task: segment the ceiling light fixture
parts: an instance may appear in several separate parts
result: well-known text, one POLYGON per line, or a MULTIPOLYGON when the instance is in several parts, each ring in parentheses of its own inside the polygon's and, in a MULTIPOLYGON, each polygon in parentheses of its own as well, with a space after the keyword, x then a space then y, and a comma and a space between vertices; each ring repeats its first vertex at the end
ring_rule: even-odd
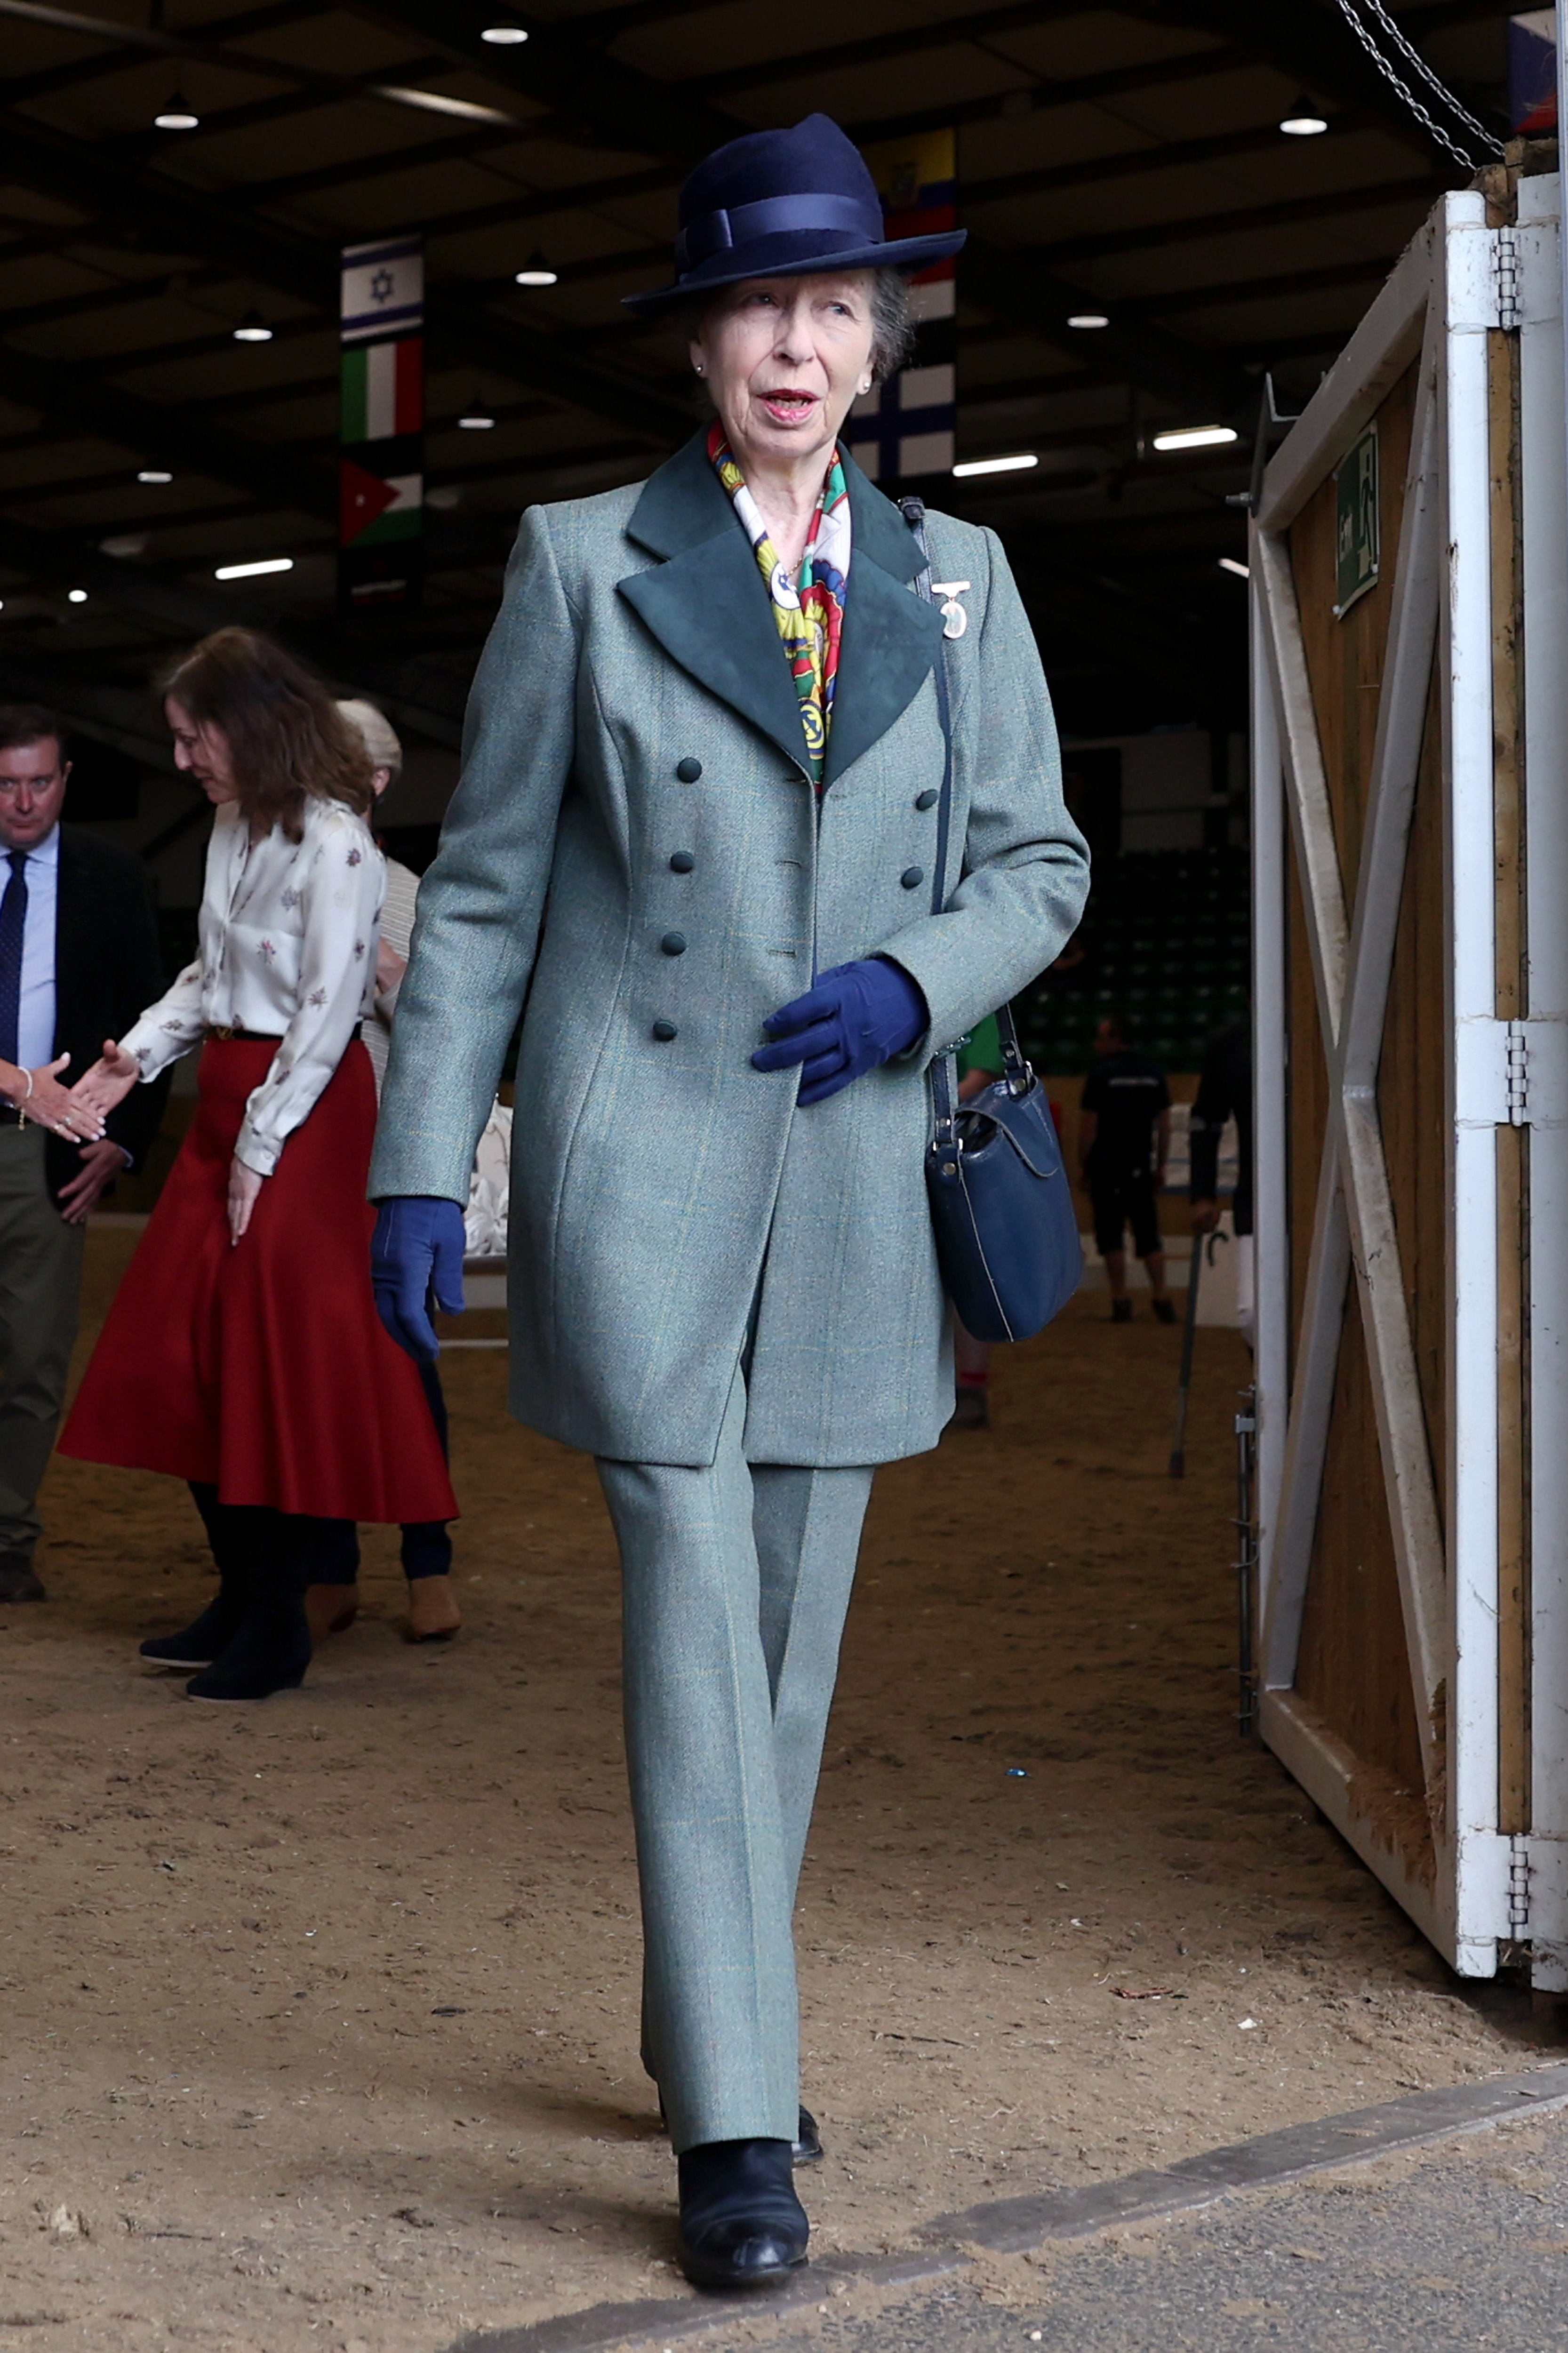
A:
POLYGON ((1109 317, 1104 313, 1094 311, 1086 311, 1068 315, 1066 322, 1069 329, 1087 331, 1104 329, 1110 326, 1109 317))
POLYGON ((1224 426, 1212 425, 1157 432, 1152 436, 1152 446, 1158 451, 1170 452, 1234 444, 1239 438, 1236 429, 1224 426))
POLYGON ((138 471, 136 479, 139 483, 146 485, 166 485, 172 483, 174 477, 172 471, 161 469, 148 468, 138 471))
POLYGON ((542 253, 536 251, 531 258, 526 267, 515 273, 515 282, 520 286, 531 288, 542 288, 556 285, 560 274, 549 265, 542 253))
POLYGON ((505 47, 521 45, 529 38, 528 31, 518 25, 500 24, 482 29, 480 38, 488 44, 505 47))
POLYGON ((74 605, 81 605, 88 601, 88 592, 79 588, 73 588, 68 592, 68 601, 74 605))
POLYGON ((1289 114, 1279 122, 1278 129, 1286 136, 1307 137, 1325 133, 1329 126, 1327 121, 1309 98, 1302 96, 1289 114))
POLYGON ((286 557, 256 560, 216 567, 213 576, 220 582, 285 573, 293 569, 294 559, 286 557))
POLYGON ((1219 568, 1244 580, 1249 580, 1250 574, 1248 565, 1233 557, 1222 556, 1218 561, 1219 568))
POLYGON ((262 343, 273 339, 274 331, 262 320, 258 311, 254 307, 232 331, 232 339, 246 343, 262 343))
POLYGON ((496 419, 477 395, 462 410, 457 420, 459 429, 486 430, 494 428, 496 419))
POLYGON ((508 126, 516 125, 520 119, 507 111, 439 92, 405 86, 374 85, 376 95, 416 110, 472 121, 508 126))
POLYGON ((955 464, 952 468, 952 477, 960 479, 1034 469, 1039 462, 1036 454, 1018 453, 978 460, 966 461, 955 464))
POLYGON ((153 117, 154 126, 167 132, 184 132, 193 130, 199 126, 199 117, 189 106, 177 82, 167 106, 153 117))

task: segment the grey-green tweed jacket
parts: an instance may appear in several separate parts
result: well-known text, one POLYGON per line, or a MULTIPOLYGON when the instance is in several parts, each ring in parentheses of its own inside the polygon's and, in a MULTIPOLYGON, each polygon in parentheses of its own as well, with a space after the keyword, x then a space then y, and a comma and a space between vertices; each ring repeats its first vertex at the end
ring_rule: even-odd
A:
POLYGON ((938 514, 928 523, 936 579, 965 582, 966 631, 947 646, 956 754, 947 912, 930 914, 942 747, 932 671, 942 620, 911 589, 919 558, 902 516, 849 460, 853 554, 823 797, 808 783, 799 707, 760 574, 699 436, 644 485, 528 512, 469 703, 463 776, 420 896, 411 964, 400 992, 371 1192, 467 1198, 473 1154, 521 1011, 510 1219, 511 1406, 521 1421, 563 1442, 618 1460, 710 1464, 737 1358, 752 1333, 745 1445, 751 1461, 845 1467, 904 1457, 933 1445, 952 1405, 945 1312, 930 1231, 922 1166, 931 1115, 924 1063, 1054 960, 1079 921, 1088 887, 1086 847, 1064 808, 1056 730, 1032 631, 994 534, 938 514), (796 1072, 759 1074, 750 1063, 765 1016, 809 987, 815 971, 879 952, 894 957, 923 987, 932 1025, 920 1050, 809 1109, 795 1110, 796 1072))

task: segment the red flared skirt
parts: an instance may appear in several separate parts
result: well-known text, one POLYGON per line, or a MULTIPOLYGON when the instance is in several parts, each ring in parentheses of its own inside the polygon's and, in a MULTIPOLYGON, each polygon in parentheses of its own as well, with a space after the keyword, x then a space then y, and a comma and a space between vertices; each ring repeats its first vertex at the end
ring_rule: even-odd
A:
POLYGON ((246 1236, 231 1246, 226 1208, 230 1164, 248 1095, 264 1079, 275 1050, 270 1041, 209 1040, 201 1056, 197 1113, 113 1303, 58 1446, 67 1455, 215 1484, 222 1502, 371 1522, 434 1521, 456 1516, 457 1506, 418 1370, 379 1324, 370 1282, 369 1243, 374 1216, 364 1197, 376 1108, 371 1060, 357 1039, 261 1189, 246 1236))

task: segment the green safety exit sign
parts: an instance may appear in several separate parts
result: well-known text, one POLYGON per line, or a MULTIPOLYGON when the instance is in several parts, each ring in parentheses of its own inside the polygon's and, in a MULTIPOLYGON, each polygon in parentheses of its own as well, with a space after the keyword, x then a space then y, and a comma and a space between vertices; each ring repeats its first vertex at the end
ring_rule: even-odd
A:
POLYGON ((1337 511, 1335 617, 1342 617, 1379 578, 1380 552, 1378 437, 1375 422, 1369 427, 1342 460, 1336 475, 1337 511))

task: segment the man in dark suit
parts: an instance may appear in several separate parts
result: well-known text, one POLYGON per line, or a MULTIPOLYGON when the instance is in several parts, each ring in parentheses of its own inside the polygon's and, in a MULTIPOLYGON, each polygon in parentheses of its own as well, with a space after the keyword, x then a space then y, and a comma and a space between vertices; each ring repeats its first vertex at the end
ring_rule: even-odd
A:
MULTIPOLYGON (((137 859, 60 821, 70 771, 59 719, 40 706, 0 705, 0 1055, 33 1071, 68 1052, 63 1084, 91 1067, 107 1038, 121 1036, 163 987, 150 882, 137 859)), ((0 1105, 0 1604, 45 1599, 31 1558, 41 1529, 36 1500, 54 1442, 78 1321, 83 1238, 88 1215, 117 1176, 138 1164, 159 1127, 165 1090, 139 1086, 110 1118, 103 1139, 76 1147, 0 1105)))

